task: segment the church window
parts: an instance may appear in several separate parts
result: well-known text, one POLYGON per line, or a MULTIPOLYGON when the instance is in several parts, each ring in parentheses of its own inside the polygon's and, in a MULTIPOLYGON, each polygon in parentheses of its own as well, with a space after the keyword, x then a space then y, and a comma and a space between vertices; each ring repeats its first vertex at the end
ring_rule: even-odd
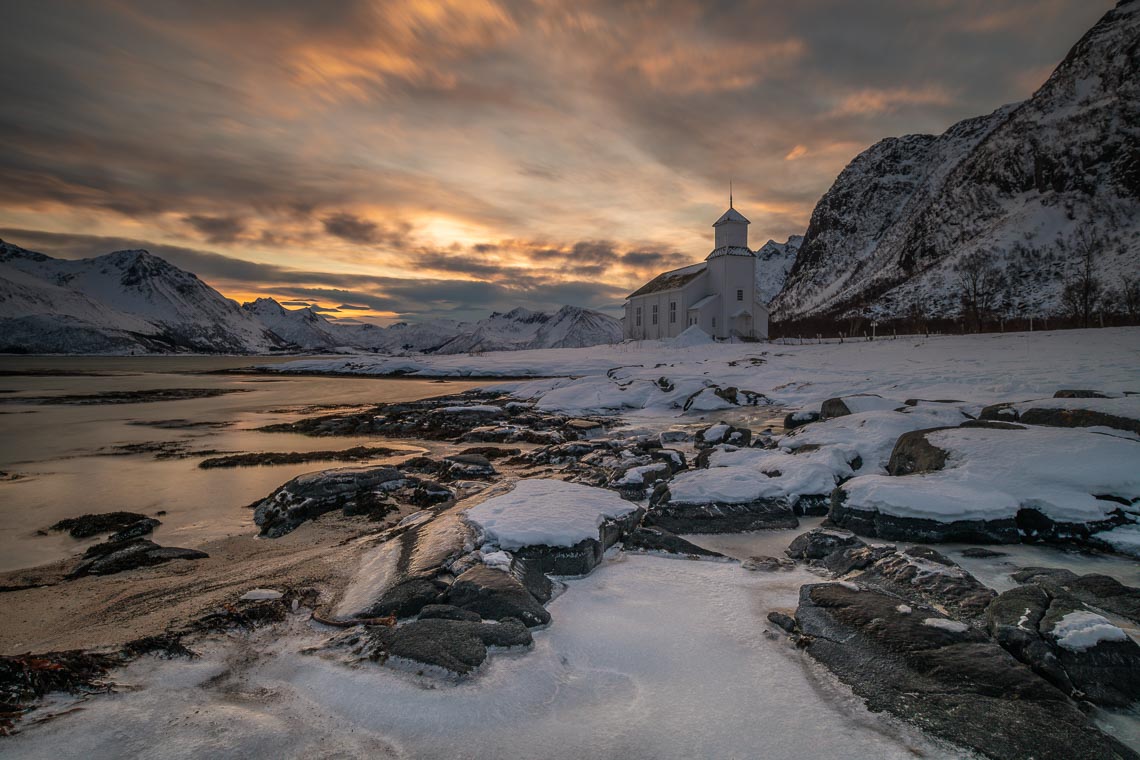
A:
POLYGON ((670 323, 676 323, 677 319, 677 315, 676 302, 670 302, 670 310, 669 319, 670 323))
POLYGON ((739 288, 736 292, 736 300, 739 301, 743 301, 743 290, 739 288))
POLYGON ((635 314, 635 323, 639 328, 642 324, 642 307, 636 307, 635 314))
POLYGON ((715 331, 716 325, 716 317, 713 317, 712 320, 712 327, 715 331))
POLYGON ((653 303, 651 314, 651 324, 656 325, 658 324, 658 305, 653 303))

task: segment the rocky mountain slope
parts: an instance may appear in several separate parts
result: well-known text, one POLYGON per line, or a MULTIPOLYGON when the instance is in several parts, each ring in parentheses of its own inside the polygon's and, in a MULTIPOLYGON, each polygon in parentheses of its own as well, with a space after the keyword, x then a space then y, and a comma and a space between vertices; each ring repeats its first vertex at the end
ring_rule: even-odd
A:
POLYGON ((772 239, 755 251, 758 260, 756 275, 757 290, 765 303, 770 302, 781 290, 793 265, 804 238, 800 235, 792 235, 785 243, 778 243, 772 239))
POLYGON ((1059 311, 1062 285, 1079 267, 1080 235, 1095 249, 1094 273, 1110 287, 1126 276, 1140 275, 1140 1, 1123 0, 1080 39, 1043 86, 1027 100, 957 124, 939 136, 913 135, 883 140, 854 158, 819 202, 786 283, 772 305, 775 320, 864 314, 883 318, 904 317, 918 310, 926 316, 957 316, 960 309, 958 263, 975 252, 984 256, 1003 281, 992 303, 997 313, 1009 316, 1047 315, 1059 311))
POLYGON ((240 307, 194 276, 143 250, 119 251, 95 258, 76 260, 56 259, 0 241, 0 350, 34 353, 126 353, 180 351, 242 353, 260 353, 284 346, 285 342, 240 307))

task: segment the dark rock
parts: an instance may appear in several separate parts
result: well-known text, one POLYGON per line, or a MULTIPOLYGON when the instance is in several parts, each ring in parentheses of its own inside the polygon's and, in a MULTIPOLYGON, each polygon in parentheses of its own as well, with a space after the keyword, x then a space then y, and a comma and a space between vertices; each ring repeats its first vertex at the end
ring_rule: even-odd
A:
POLYGON ((960 520, 945 522, 925 518, 903 517, 872 511, 853 509, 846 506, 846 494, 840 487, 832 492, 829 519, 832 524, 863 536, 880 538, 889 541, 988 543, 1000 544, 1020 543, 1021 537, 1016 519, 986 520, 960 520))
POLYGON ((795 561, 785 557, 776 557, 761 555, 748 558, 741 563, 742 569, 753 571, 771 572, 784 571, 789 571, 795 568, 795 561))
POLYGON ((337 451, 288 452, 254 452, 211 458, 199 462, 198 467, 203 469, 296 464, 320 461, 359 461, 389 456, 406 452, 386 447, 374 447, 359 446, 337 451))
POLYGON ((896 551, 894 546, 872 546, 865 545, 836 550, 816 563, 836 577, 841 577, 857 570, 863 570, 896 551))
POLYGON ((511 560, 510 572, 524 587, 533 596, 542 604, 549 602, 554 595, 555 585, 551 580, 541 569, 539 563, 516 557, 511 560))
POLYGON ((1008 553, 999 551, 992 550, 980 547, 971 547, 961 551, 962 556, 969 558, 982 559, 1001 557, 1008 556, 1008 553))
POLYGON ((127 541, 101 544, 90 548, 81 562, 70 572, 68 577, 74 578, 90 575, 107 575, 133 569, 161 564, 175 559, 200 559, 209 557, 207 553, 191 549, 164 547, 146 539, 136 538, 127 541))
POLYGON ((1034 583, 1054 594, 1066 593, 1087 604, 1140 623, 1140 589, 1124 585, 1114 578, 1100 574, 1078 575, 1067 569, 1035 567, 1026 567, 1012 574, 1013 579, 1020 583, 1034 583))
POLYGON ((801 411, 787 414, 784 418, 783 425, 786 430, 791 430, 820 420, 820 413, 812 411, 801 411))
POLYGON ((777 611, 770 611, 767 616, 768 620, 786 632, 791 634, 795 629, 796 623, 794 618, 784 613, 777 611))
POLYGON ((429 619, 442 619, 475 622, 481 622, 482 619, 480 615, 474 611, 464 610, 449 604, 431 604, 423 607, 418 614, 418 619, 422 620, 429 619))
POLYGON ((96 514, 86 514, 79 517, 63 519, 51 526, 49 530, 68 532, 74 539, 86 538, 100 533, 120 531, 140 522, 148 519, 146 515, 130 512, 119 511, 115 512, 96 514))
POLYGON ((456 607, 478 613, 485 620, 499 620, 505 618, 515 618, 522 621, 528 628, 550 623, 550 615, 520 581, 511 574, 483 565, 479 565, 468 570, 455 579, 447 594, 447 602, 456 607))
POLYGON ((1075 523, 1055 521, 1036 509, 1027 507, 1019 509, 1016 515, 1016 524, 1024 542, 1032 543, 1037 542, 1086 545, 1095 544, 1095 533, 1113 528, 1128 522, 1124 514, 1119 511, 1102 520, 1075 523))
POLYGON ((379 490, 389 487, 406 478, 399 470, 390 466, 333 469, 298 476, 280 487, 267 497, 254 505, 254 521, 261 529, 261 535, 276 538, 291 532, 304 522, 334 510, 354 506, 361 498, 370 504, 375 503, 375 493, 379 490))
POLYGON ((417 483, 409 496, 408 501, 415 506, 426 507, 445 502, 454 497, 454 493, 447 487, 433 481, 424 480, 417 483))
POLYGON ((949 452, 932 445, 926 438, 929 433, 948 428, 943 427, 905 432, 898 438, 892 450, 887 468, 888 474, 898 476, 935 471, 943 469, 949 452))
POLYGON ((965 403, 961 400, 953 399, 926 399, 910 398, 903 401, 904 405, 913 407, 925 404, 958 404, 965 403))
POLYGON ((929 547, 915 546, 900 552, 893 552, 874 563, 854 580, 883 588, 913 602, 926 604, 945 609, 963 619, 980 617, 997 593, 985 586, 950 559, 929 547))
POLYGON ((370 634, 372 641, 372 654, 374 658, 398 657, 437 667, 462 675, 469 674, 486 660, 488 646, 508 647, 515 646, 529 646, 533 640, 525 625, 516 620, 507 620, 497 623, 484 623, 468 621, 432 618, 413 621, 397 627, 373 629, 370 634))
POLYGON ((144 536, 152 533, 155 528, 161 524, 160 520, 153 518, 144 518, 111 535, 107 539, 107 543, 117 543, 144 536))
POLYGON ((1039 760, 1100 760, 1138 757, 1130 749, 1097 730, 1091 720, 1064 694, 1029 670, 976 628, 960 632, 926 624, 927 619, 943 620, 943 616, 933 611, 900 612, 898 598, 875 589, 856 591, 838 583, 804 585, 796 615, 801 646, 855 691, 873 712, 886 711, 937 737, 990 757, 1005 759, 1033 757, 1039 760))
POLYGON ((1038 408, 1034 407, 1023 411, 1020 416, 1020 421, 1026 424, 1067 428, 1104 426, 1140 434, 1140 420, 1087 409, 1070 409, 1038 408))
POLYGON ((365 618, 393 615, 399 618, 414 616, 427 606, 441 603, 448 589, 447 584, 437 579, 420 577, 405 580, 389 588, 369 607, 358 615, 365 618))
POLYGON ((821 528, 816 528, 796 537, 785 551, 788 556, 794 559, 821 559, 839 550, 867 546, 864 542, 852 533, 821 528))
POLYGON ((1100 392, 1092 390, 1068 389, 1055 391, 1053 398, 1108 398, 1108 396, 1100 392))
POLYGON ((569 547, 555 547, 543 545, 526 546, 512 552, 516 560, 525 560, 534 568, 545 574, 560 576, 579 576, 588 574, 602 561, 605 551, 635 528, 641 521, 645 511, 639 508, 620 518, 605 520, 599 528, 599 539, 587 538, 569 547))
POLYGON ((517 456, 521 454, 521 449, 515 448, 505 448, 493 446, 478 446, 465 449, 458 454, 463 455, 480 455, 490 460, 501 458, 517 456))
POLYGON ((1069 648, 1060 645, 1054 628, 1067 614, 1087 611, 1086 605, 1057 586, 1049 590, 1038 584, 1029 584, 1004 592, 987 609, 987 627, 998 642, 1018 659, 1065 692, 1101 705, 1113 707, 1128 707, 1140 698, 1140 647, 1132 639, 1102 640, 1086 648, 1069 648))
POLYGON ((458 454, 443 458, 447 466, 446 473, 449 478, 456 479, 485 478, 497 474, 495 469, 487 457, 480 454, 458 454))
POLYGON ((674 554, 692 558, 724 558, 722 554, 699 546, 679 537, 668 531, 658 527, 640 527, 627 534, 623 540, 623 545, 626 551, 641 552, 652 552, 674 554))
POLYGON ((733 533, 767 529, 786 529, 798 527, 799 522, 786 499, 765 499, 739 504, 718 503, 702 504, 676 504, 668 501, 666 491, 659 497, 656 491, 654 495, 656 502, 645 515, 644 526, 659 527, 677 534, 698 533, 733 533))
POLYGON ((749 429, 736 427, 724 422, 720 422, 703 429, 696 434, 695 441, 698 448, 705 448, 723 443, 747 448, 752 439, 752 433, 749 429))
POLYGON ((1011 402, 1004 402, 984 407, 979 414, 978 420, 989 420, 1007 422, 1017 422, 1020 416, 1016 409, 1014 409, 1011 402))

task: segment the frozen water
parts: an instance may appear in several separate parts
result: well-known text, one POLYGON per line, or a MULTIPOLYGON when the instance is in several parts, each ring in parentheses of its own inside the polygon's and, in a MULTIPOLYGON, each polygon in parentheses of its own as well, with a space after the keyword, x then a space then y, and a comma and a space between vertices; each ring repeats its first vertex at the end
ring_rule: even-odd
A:
POLYGON ((152 758, 365 756, 435 758, 731 758, 802 759, 809 745, 812 759, 962 757, 881 715, 870 714, 852 694, 782 638, 770 640, 761 635, 769 609, 794 607, 800 585, 817 579, 802 569, 776 575, 748 573, 734 565, 675 561, 645 556, 625 556, 604 564, 589 577, 569 581, 570 590, 549 604, 555 624, 537 633, 532 653, 496 653, 477 677, 452 685, 367 663, 355 669, 322 657, 296 655, 305 637, 263 638, 270 651, 259 658, 237 644, 211 651, 200 661, 142 660, 120 676, 142 688, 90 701, 82 712, 35 727, 5 743, 15 757, 96 760, 142 754, 152 758))

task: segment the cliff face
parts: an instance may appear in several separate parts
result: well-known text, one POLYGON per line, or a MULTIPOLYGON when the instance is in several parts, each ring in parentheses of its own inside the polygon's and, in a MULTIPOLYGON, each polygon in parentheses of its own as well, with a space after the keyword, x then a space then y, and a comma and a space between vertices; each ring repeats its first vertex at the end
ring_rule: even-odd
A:
POLYGON ((964 257, 979 251, 1004 276, 1005 285, 995 304, 1005 314, 1046 314, 1057 310, 1064 279, 1078 267, 1074 238, 1082 232, 1097 244, 1096 271, 1107 285, 1140 271, 1140 0, 1127 0, 1108 13, 1078 42, 1046 82, 1029 100, 956 124, 940 136, 914 135, 883 140, 856 157, 815 207, 806 237, 782 291, 773 302, 774 318, 784 320, 818 316, 842 317, 860 313, 881 317, 903 316, 915 307, 930 316, 956 316, 959 306, 955 265, 964 257))

